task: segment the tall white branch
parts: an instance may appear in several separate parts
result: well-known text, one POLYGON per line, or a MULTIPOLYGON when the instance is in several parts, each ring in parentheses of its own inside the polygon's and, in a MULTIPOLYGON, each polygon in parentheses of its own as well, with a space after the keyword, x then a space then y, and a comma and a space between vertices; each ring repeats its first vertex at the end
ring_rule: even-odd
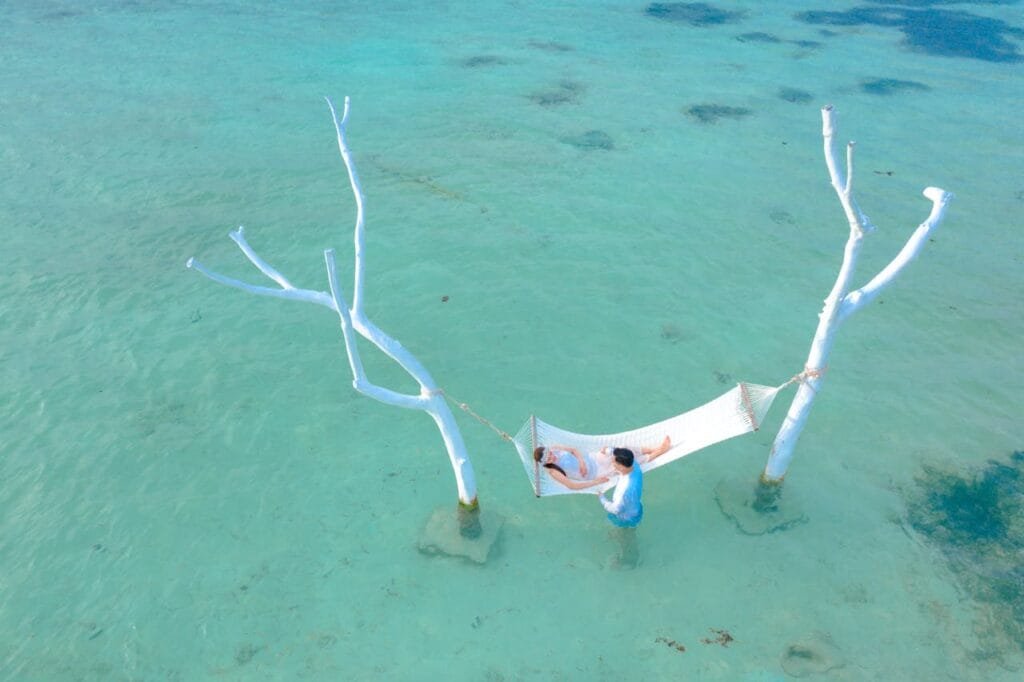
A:
POLYGON ((924 196, 932 201, 932 209, 927 219, 915 231, 895 258, 863 287, 850 291, 860 249, 865 234, 873 230, 873 226, 854 201, 852 193, 854 142, 847 144, 846 165, 846 178, 842 177, 834 146, 835 112, 830 105, 822 109, 824 149, 825 159, 831 181, 849 224, 850 230, 838 276, 824 304, 801 379, 800 386, 773 444, 762 478, 767 483, 780 483, 787 471, 796 445, 816 396, 823 382, 828 360, 838 327, 853 313, 875 299, 882 289, 889 285, 910 261, 914 259, 944 216, 951 194, 935 187, 924 189, 924 196))
POLYGON ((477 503, 475 475, 462 437, 449 406, 429 373, 417 359, 396 340, 385 333, 369 320, 363 309, 364 254, 364 198, 345 135, 350 99, 346 96, 340 121, 332 102, 327 100, 335 127, 340 154, 347 171, 356 206, 356 220, 354 232, 354 286, 352 307, 348 307, 338 281, 333 249, 325 250, 324 255, 330 293, 294 287, 287 278, 270 265, 251 248, 244 236, 244 227, 229 234, 250 262, 264 275, 278 284, 278 288, 254 285, 224 275, 209 269, 193 258, 189 259, 186 265, 219 283, 254 294, 318 304, 330 308, 338 314, 355 389, 362 394, 389 405, 425 411, 433 418, 441 433, 455 475, 459 500, 464 506, 475 507, 477 503), (356 334, 362 336, 399 364, 420 386, 420 394, 404 394, 371 383, 366 376, 357 347, 356 334))

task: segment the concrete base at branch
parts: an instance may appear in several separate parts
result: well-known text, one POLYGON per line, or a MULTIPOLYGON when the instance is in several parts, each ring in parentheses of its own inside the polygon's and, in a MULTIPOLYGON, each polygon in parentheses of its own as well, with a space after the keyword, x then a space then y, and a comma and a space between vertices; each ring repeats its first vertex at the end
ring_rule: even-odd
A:
POLYGON ((782 485, 766 485, 751 477, 723 479, 715 488, 715 499, 722 514, 733 522, 742 533, 749 535, 760 535, 782 531, 804 523, 808 520, 796 503, 782 494, 782 485))
POLYGON ((425 555, 458 558, 478 564, 485 564, 497 544, 504 522, 504 517, 495 512, 483 511, 478 507, 471 510, 459 506, 455 508, 447 507, 436 508, 420 535, 417 545, 418 550, 425 555))

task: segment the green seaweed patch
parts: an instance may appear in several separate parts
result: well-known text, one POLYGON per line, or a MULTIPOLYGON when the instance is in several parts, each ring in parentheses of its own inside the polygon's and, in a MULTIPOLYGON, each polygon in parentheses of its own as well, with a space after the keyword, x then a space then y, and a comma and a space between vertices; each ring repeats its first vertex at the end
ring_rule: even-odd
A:
POLYGON ((745 16, 743 11, 726 10, 706 3, 686 3, 677 2, 673 3, 650 3, 644 11, 647 15, 655 18, 677 23, 683 23, 698 27, 705 27, 739 22, 745 16))
POLYGON ((705 104, 694 105, 686 109, 685 113, 699 122, 705 124, 713 124, 717 122, 721 119, 739 119, 744 118, 753 114, 752 110, 748 108, 709 103, 705 104))
POLYGON ((910 91, 928 91, 932 89, 928 86, 920 82, 886 78, 863 80, 860 84, 861 90, 869 94, 884 96, 889 96, 910 91))
POLYGON ((992 634, 1000 635, 1019 649, 1024 650, 1024 566, 1020 561, 1024 548, 1024 452, 1016 451, 1005 461, 991 461, 979 470, 962 475, 926 466, 916 482, 918 487, 909 498, 907 520, 911 528, 940 549, 963 587, 981 605, 991 610, 993 616, 979 619, 982 639, 992 645, 992 634))
POLYGON ((662 643, 680 653, 685 653, 686 649, 685 645, 673 639, 664 636, 660 636, 655 639, 655 643, 662 643))
POLYGON ((735 639, 731 633, 723 629, 710 628, 710 632, 715 636, 711 638, 703 638, 700 640, 704 645, 717 644, 723 647, 728 647, 729 644, 735 641, 735 639))

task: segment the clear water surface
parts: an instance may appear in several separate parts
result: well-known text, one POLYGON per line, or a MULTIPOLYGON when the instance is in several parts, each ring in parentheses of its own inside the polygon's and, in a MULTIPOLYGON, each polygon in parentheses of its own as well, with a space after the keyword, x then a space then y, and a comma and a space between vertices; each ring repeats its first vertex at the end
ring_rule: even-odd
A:
MULTIPOLYGON (((15 680, 658 679, 1017 680, 1024 660, 1024 579, 1019 545, 970 534, 993 513, 1014 508, 1011 453, 1021 449, 1024 161, 1019 109, 1024 83, 1024 13, 1019 2, 717 2, 711 5, 594 1, 369 2, 13 1, 0 6, 0 289, 0 678, 15 680), (367 196, 367 313, 404 343, 447 390, 508 431, 532 414, 583 432, 619 431, 661 419, 711 399, 737 378, 775 385, 800 370, 847 234, 821 158, 820 106, 837 106, 842 139, 857 139, 856 196, 879 227, 862 251, 861 282, 885 265, 928 211, 921 189, 936 184, 957 195, 932 243, 875 305, 850 320, 837 341, 827 382, 798 448, 783 494, 805 521, 782 531, 749 536, 721 512, 723 482, 754 486, 791 394, 784 394, 762 431, 694 455, 648 477, 636 569, 615 568, 616 542, 592 497, 534 499, 511 447, 474 421, 461 418, 485 510, 505 523, 486 565, 420 554, 415 547, 434 509, 455 507, 455 488, 439 434, 427 416, 380 405, 353 392, 337 322, 325 309, 250 296, 215 285, 183 267, 188 256, 254 282, 259 277, 225 235, 243 223, 252 245, 300 286, 326 289, 322 249, 337 247, 346 282, 351 269, 352 204, 322 96, 352 96, 350 140, 367 196), (914 520, 922 507, 954 501, 946 521, 970 510, 964 554, 914 520), (968 495, 982 487, 928 488, 954 476, 969 481, 993 461, 1003 468, 984 505, 968 495)), ((364 345, 369 377, 396 390, 414 390, 410 379, 364 345)))

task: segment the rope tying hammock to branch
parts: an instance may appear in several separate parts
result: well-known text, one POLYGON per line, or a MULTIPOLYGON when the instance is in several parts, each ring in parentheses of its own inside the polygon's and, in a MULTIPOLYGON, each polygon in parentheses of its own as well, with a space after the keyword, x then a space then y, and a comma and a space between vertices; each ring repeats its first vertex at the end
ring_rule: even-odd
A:
POLYGON ((442 389, 436 389, 430 393, 441 395, 452 404, 461 409, 485 426, 492 430, 504 440, 512 442, 514 437, 497 427, 491 422, 478 414, 469 407, 467 403, 459 401, 442 389))
MULTIPOLYGON (((443 396, 448 402, 462 410, 491 430, 505 441, 513 442, 515 440, 512 435, 496 426, 490 421, 477 413, 465 402, 460 401, 443 389, 439 388, 431 391, 431 395, 437 394, 443 396)), ((780 391, 792 384, 798 382, 802 383, 809 378, 821 378, 828 368, 813 369, 805 367, 803 371, 794 375, 788 381, 777 387, 776 391, 780 391)), ((753 411, 748 390, 746 388, 747 384, 740 383, 741 393, 752 424, 754 424, 753 430, 757 430, 760 426, 753 411)))

